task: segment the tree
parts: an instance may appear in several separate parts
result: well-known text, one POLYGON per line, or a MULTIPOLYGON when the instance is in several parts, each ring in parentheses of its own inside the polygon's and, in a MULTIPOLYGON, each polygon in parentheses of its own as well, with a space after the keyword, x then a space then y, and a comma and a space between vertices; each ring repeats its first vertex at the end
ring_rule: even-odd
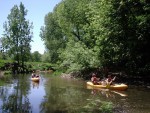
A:
POLYGON ((33 29, 32 23, 30 24, 28 20, 26 20, 27 11, 22 3, 20 3, 20 6, 14 5, 14 7, 12 8, 10 13, 7 18, 8 20, 8 21, 4 23, 4 30, 5 28, 4 34, 4 38, 3 40, 4 44, 3 44, 8 53, 11 57, 12 58, 16 61, 17 61, 17 63, 22 65, 23 68, 24 66, 24 62, 27 61, 28 57, 30 56, 30 52, 31 48, 30 43, 32 40, 32 27, 33 29))
POLYGON ((48 14, 45 19, 45 26, 42 30, 42 36, 47 40, 44 40, 50 54, 57 52, 57 55, 60 59, 59 63, 66 67, 78 70, 88 68, 97 68, 102 66, 110 67, 113 71, 115 68, 123 70, 126 69, 130 72, 137 72, 137 74, 141 72, 142 74, 146 72, 146 76, 150 68, 150 54, 149 50, 150 44, 150 40, 149 36, 150 34, 149 30, 150 26, 150 2, 142 0, 81 0, 64 0, 56 6, 54 11, 48 14), (64 42, 66 46, 63 48, 59 46, 59 49, 56 49, 60 43, 53 43, 58 41, 58 37, 68 39, 64 42), (62 34, 58 36, 59 32, 62 34))
POLYGON ((64 36, 60 27, 58 24, 57 19, 53 13, 48 13, 45 17, 45 27, 41 27, 40 37, 45 41, 45 45, 47 49, 49 54, 50 60, 51 63, 55 63, 59 60, 58 53, 58 52, 60 48, 64 48, 65 44, 65 38, 62 36, 64 36))
POLYGON ((40 62, 41 60, 42 55, 37 51, 36 51, 32 53, 32 61, 36 62, 40 62))

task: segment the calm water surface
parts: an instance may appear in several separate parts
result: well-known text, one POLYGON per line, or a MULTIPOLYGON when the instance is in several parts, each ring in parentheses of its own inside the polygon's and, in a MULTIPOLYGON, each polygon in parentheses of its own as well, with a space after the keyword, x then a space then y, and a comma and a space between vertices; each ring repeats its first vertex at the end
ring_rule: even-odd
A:
MULTIPOLYGON (((11 82, 3 86, 0 86, 0 113, 80 113, 88 109, 93 105, 97 103, 97 108, 99 103, 98 102, 105 102, 103 101, 112 102, 115 107, 116 105, 116 112, 118 107, 118 112, 123 113, 150 113, 150 89, 138 88, 128 87, 130 88, 126 91, 120 91, 122 92, 96 89, 92 89, 92 88, 86 86, 86 82, 81 80, 66 79, 58 77, 52 77, 51 74, 41 74, 41 79, 39 83, 33 82, 30 79, 30 75, 21 75, 18 77, 14 78, 11 82)), ((87 111, 90 113, 93 111, 87 111)))

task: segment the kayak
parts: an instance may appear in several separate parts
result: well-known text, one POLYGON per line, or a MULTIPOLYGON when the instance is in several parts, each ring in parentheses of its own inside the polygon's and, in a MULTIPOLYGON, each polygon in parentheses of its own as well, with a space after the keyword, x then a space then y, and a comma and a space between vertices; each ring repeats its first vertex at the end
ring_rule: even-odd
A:
POLYGON ((39 77, 35 77, 30 79, 35 82, 39 82, 40 78, 39 77))
POLYGON ((96 88, 109 89, 114 90, 118 90, 123 91, 127 89, 128 87, 128 85, 124 84, 116 84, 108 86, 109 85, 94 85, 92 82, 88 81, 87 84, 87 86, 90 86, 96 88))
POLYGON ((87 89, 94 90, 99 91, 97 92, 101 91, 103 95, 104 94, 107 96, 112 94, 110 93, 114 93, 124 97, 128 96, 128 95, 121 91, 117 90, 111 90, 104 88, 106 89, 102 88, 97 88, 87 85, 87 89), (103 93, 104 92, 106 93, 103 93))

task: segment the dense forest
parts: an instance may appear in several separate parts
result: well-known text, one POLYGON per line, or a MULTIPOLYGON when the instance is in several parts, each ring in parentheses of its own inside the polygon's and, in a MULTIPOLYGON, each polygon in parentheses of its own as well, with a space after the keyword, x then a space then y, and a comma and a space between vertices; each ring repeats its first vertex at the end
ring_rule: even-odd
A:
POLYGON ((1 53, 1 59, 8 59, 8 56, 15 61, 24 67, 24 62, 32 61, 45 62, 57 65, 54 70, 63 70, 63 72, 78 72, 82 75, 86 76, 90 74, 89 73, 94 71, 99 72, 106 74, 109 72, 118 73, 122 76, 125 75, 128 77, 144 78, 145 79, 149 78, 150 70, 150 50, 149 52, 150 44, 150 1, 146 0, 64 0, 55 6, 54 10, 45 15, 44 25, 42 27, 41 25, 40 36, 43 41, 46 47, 46 52, 42 55, 37 52, 33 53, 30 52, 31 48, 30 43, 32 40, 32 32, 33 24, 26 20, 27 11, 22 3, 18 6, 14 6, 8 16, 8 22, 4 22, 4 28, 5 30, 4 35, 1 39, 2 44, 1 53))
MULTIPOLYGON (((8 70, 14 73, 9 75, 19 75, 23 79, 12 79, 18 83, 12 82, 15 93, 13 94, 13 89, 9 86, 10 92, 5 86, 1 88, 3 95, 4 95, 7 90, 10 94, 6 97, 11 97, 6 102, 7 98, 2 100, 5 107, 1 109, 5 112, 11 110, 22 110, 24 99, 31 101, 32 96, 28 95, 25 91, 29 91, 29 95, 35 92, 25 76, 21 76, 17 73, 30 73, 34 71, 40 72, 41 70, 44 72, 50 72, 47 77, 40 78, 44 87, 40 83, 40 87, 46 89, 46 93, 40 92, 44 94, 44 96, 40 95, 41 99, 40 109, 48 111, 51 107, 53 111, 57 108, 56 112, 63 112, 71 110, 80 111, 85 109, 90 111, 99 111, 104 110, 104 113, 108 111, 111 113, 114 109, 118 113, 125 109, 127 112, 141 110, 146 112, 149 104, 145 101, 148 97, 146 91, 149 91, 150 85, 150 29, 150 0, 63 0, 58 4, 56 5, 53 11, 45 15, 44 24, 40 30, 40 37, 44 42, 46 49, 43 55, 36 51, 31 54, 31 47, 30 43, 32 42, 33 34, 33 23, 26 19, 27 11, 21 2, 19 6, 15 5, 8 15, 7 20, 4 24, 4 30, 3 37, 0 38, 0 80, 7 81, 7 77, 3 72, 8 70), (87 96, 88 93, 83 86, 82 82, 77 82, 82 86, 80 87, 76 86, 75 84, 71 85, 72 81, 67 82, 67 84, 62 84, 60 80, 49 79, 48 77, 51 76, 51 72, 54 72, 53 75, 59 74, 60 75, 67 75, 68 79, 73 78, 70 74, 76 77, 81 77, 85 80, 90 79, 93 72, 97 74, 100 79, 105 77, 110 73, 116 78, 115 81, 119 83, 124 83, 129 85, 142 86, 147 86, 148 90, 143 89, 129 90, 127 94, 129 94, 129 98, 120 98, 110 95, 110 98, 103 98, 104 94, 109 95, 108 90, 96 90, 93 88, 90 92, 90 96, 87 96), (87 106, 82 106, 80 104, 72 104, 72 103, 81 102, 80 98, 84 96, 86 96, 84 103, 87 106), (141 108, 138 103, 137 105, 131 105, 137 102, 143 103, 141 108), (111 101, 114 102, 115 107, 112 107, 111 101), (110 102, 108 104, 102 99, 105 99, 110 102), (62 96, 53 96, 56 94, 62 94, 62 96), (141 94, 135 97, 134 93, 141 94), (92 98, 97 95, 99 98, 92 98), (63 85, 63 87, 58 87, 59 85, 63 85), (68 94, 71 100, 68 100, 68 94), (63 103, 63 106, 58 106, 63 103), (56 83, 60 81, 60 84, 56 83), (24 88, 26 84, 27 88, 24 88), (47 97, 43 100, 43 97, 47 97), (18 97, 19 101, 16 101, 18 97), (46 100, 52 100, 50 102, 46 100), (19 103, 19 106, 15 103, 19 103), (73 107, 70 107, 71 103, 73 107)), ((121 96, 120 92, 109 90, 113 93, 115 93, 121 96)), ((105 86, 109 89, 110 83, 105 86)), ((36 109, 38 104, 35 103, 36 109)), ((9 80, 12 76, 8 76, 9 80)), ((29 108, 33 108, 33 106, 29 106, 29 108)))
POLYGON ((54 7, 53 12, 49 12, 45 17, 45 25, 41 27, 41 31, 40 35, 45 43, 47 51, 48 57, 49 62, 60 64, 60 68, 69 72, 72 71, 78 71, 82 72, 94 69, 106 69, 113 72, 126 72, 127 76, 147 78, 150 73, 150 50, 149 52, 150 44, 150 1, 146 0, 64 0, 54 7))

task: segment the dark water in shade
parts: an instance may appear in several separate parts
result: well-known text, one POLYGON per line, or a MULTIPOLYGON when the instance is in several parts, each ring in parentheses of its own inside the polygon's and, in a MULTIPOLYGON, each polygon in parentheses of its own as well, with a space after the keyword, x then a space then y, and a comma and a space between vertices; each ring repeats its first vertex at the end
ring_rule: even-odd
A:
MULTIPOLYGON (((4 85, 5 86, 0 86, 0 113, 84 113, 83 111, 92 103, 99 101, 104 102, 102 101, 112 102, 115 107, 118 108, 118 112, 121 111, 120 113, 150 113, 150 89, 133 87, 129 86, 129 89, 126 91, 122 91, 120 92, 116 91, 112 91, 97 89, 92 89, 86 86, 86 81, 69 79, 66 79, 58 77, 52 77, 51 74, 41 74, 41 78, 39 83, 33 82, 30 79, 30 75, 21 75, 12 80, 12 82, 4 85)), ((90 110, 89 113, 91 113, 90 110)))

